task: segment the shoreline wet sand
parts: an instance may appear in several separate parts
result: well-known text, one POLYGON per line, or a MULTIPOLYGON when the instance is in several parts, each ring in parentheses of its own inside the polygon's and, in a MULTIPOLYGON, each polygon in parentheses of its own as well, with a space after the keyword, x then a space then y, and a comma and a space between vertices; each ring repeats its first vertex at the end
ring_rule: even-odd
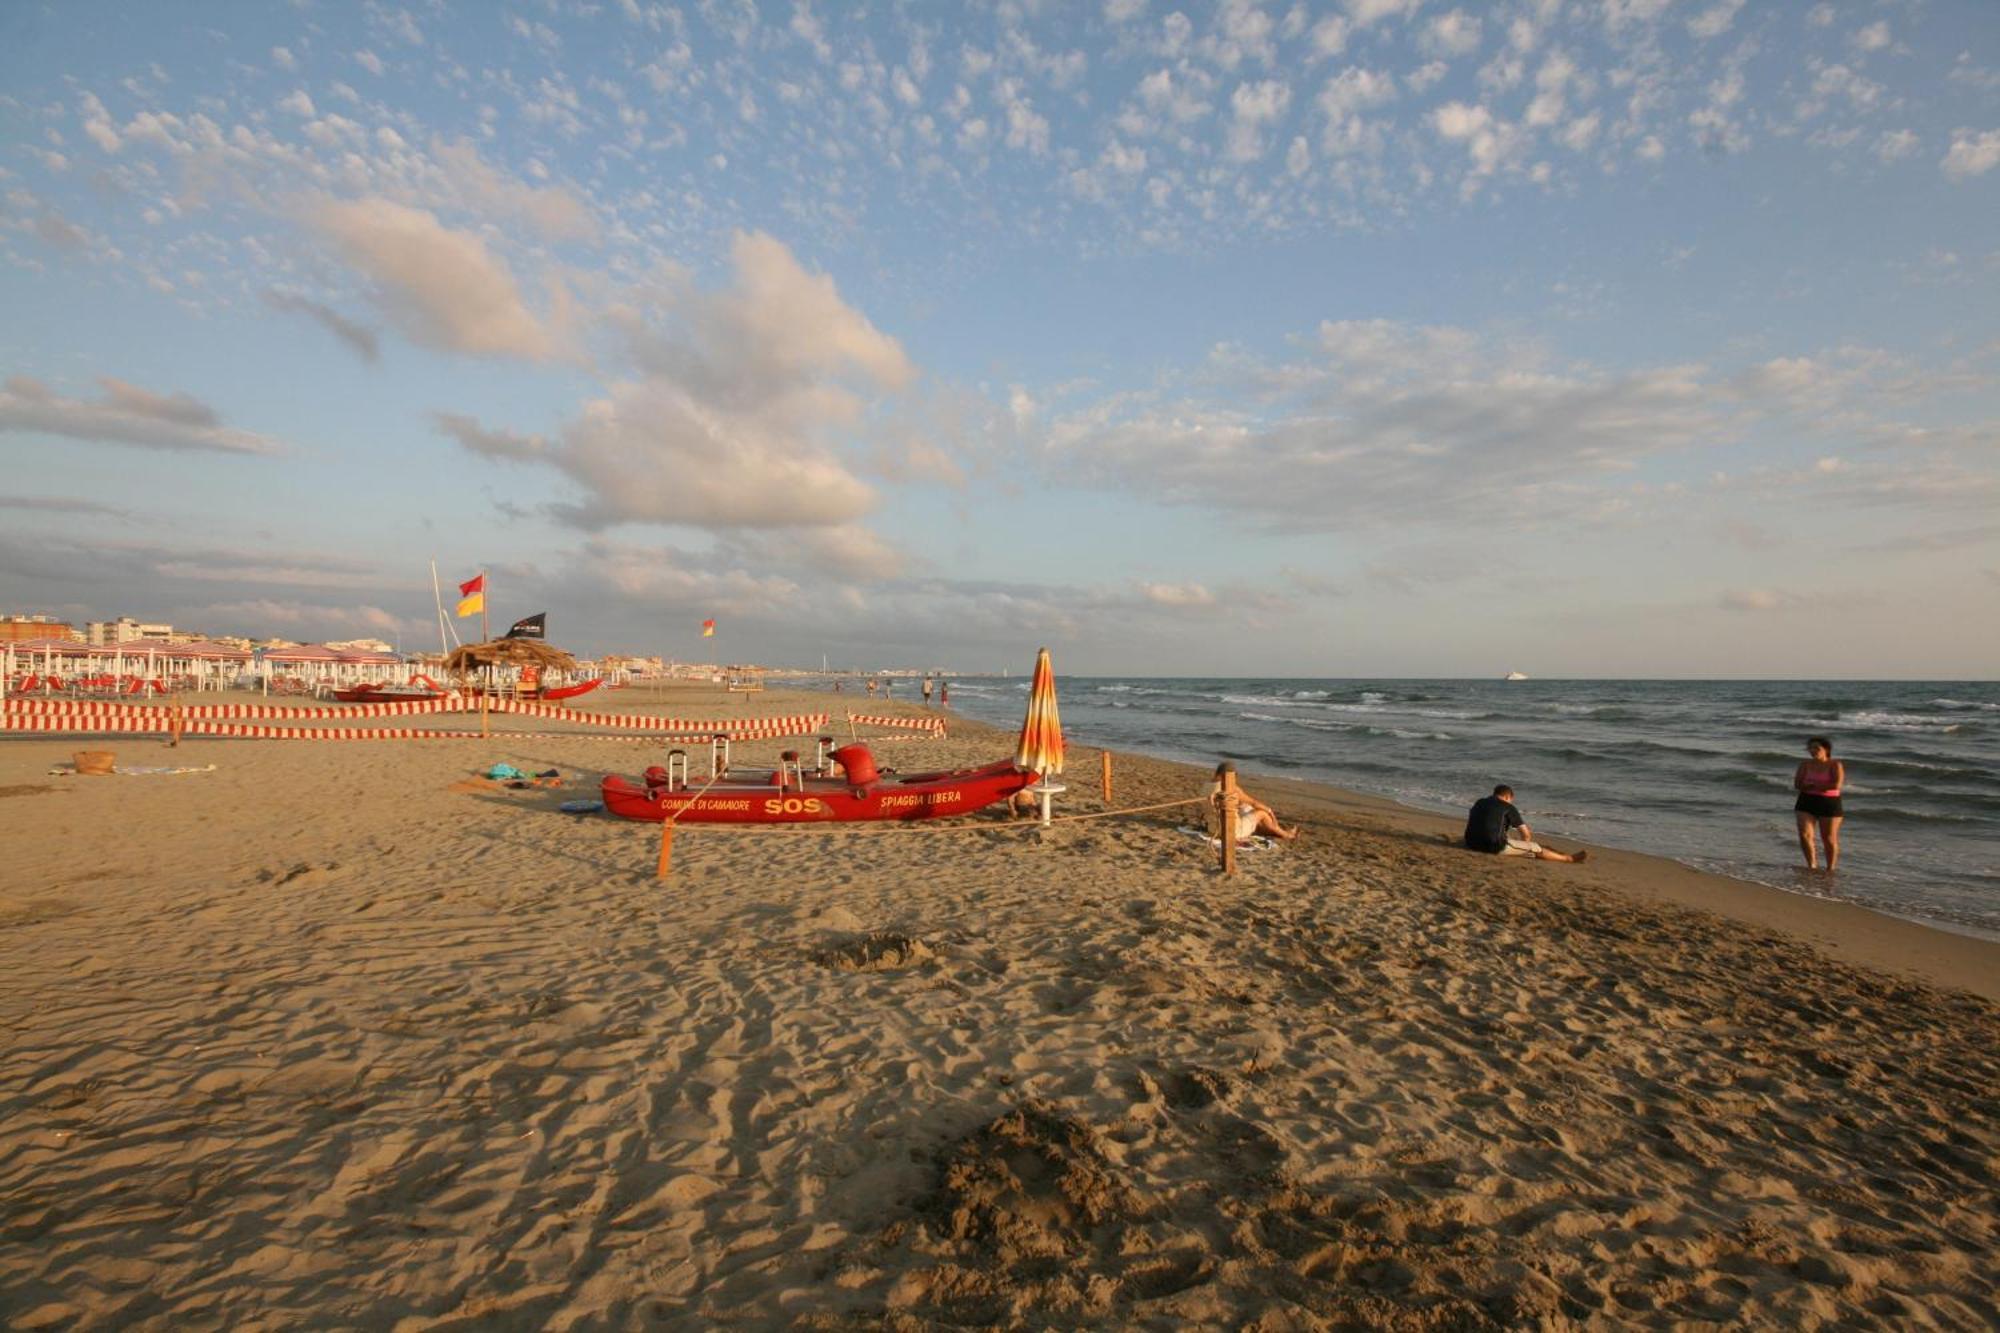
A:
MULTIPOLYGON (((979 831, 681 829, 668 881, 653 879, 656 828, 556 812, 608 770, 636 771, 660 748, 583 736, 513 742, 8 742, 0 747, 1 889, 0 1303, 13 1327, 899 1326, 1256 1327, 1749 1323, 1986 1328, 1999 1293, 2000 945, 1609 851, 1578 867, 1494 861, 1443 845, 1452 822, 1315 785, 1246 777, 1306 834, 1219 878, 1193 808, 1057 826, 1046 839, 992 811, 966 820, 979 831), (76 748, 115 748, 124 762, 218 764, 209 774, 46 778, 76 748), (494 760, 585 775, 583 790, 449 790, 494 760)), ((885 742, 879 753, 904 769, 993 759, 1008 737, 964 723, 947 742, 885 742)), ((1196 796, 1199 769, 1118 755, 1116 806, 1196 796)), ((789 712, 802 696, 686 692, 670 711, 789 712)), ((1096 811, 1095 751, 1077 750, 1059 815, 1096 811)), ((738 746, 747 766, 797 742, 738 746)))

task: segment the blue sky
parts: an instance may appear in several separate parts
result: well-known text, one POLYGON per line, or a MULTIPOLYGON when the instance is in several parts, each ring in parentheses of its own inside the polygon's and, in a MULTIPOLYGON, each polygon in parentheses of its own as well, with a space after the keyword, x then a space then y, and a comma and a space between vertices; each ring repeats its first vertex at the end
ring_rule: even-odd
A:
POLYGON ((1073 673, 1991 676, 2000 639, 2000 10, 1984 0, 1774 4, 1725 0, 1343 0, 1339 3, 860 5, 544 1, 514 4, 6 5, 0 29, 0 607, 91 619, 132 613, 216 632, 434 641, 427 562, 452 578, 490 567, 499 620, 544 610, 564 646, 699 656, 706 617, 727 659, 1024 669, 1044 642, 1073 673))

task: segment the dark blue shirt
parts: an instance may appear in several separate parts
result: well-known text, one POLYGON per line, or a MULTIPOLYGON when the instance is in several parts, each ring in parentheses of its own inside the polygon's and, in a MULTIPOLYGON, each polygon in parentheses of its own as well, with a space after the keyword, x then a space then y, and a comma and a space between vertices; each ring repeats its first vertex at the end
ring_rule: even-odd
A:
POLYGON ((1524 821, 1520 813, 1512 803, 1494 795, 1479 799, 1471 808, 1464 833, 1464 845, 1473 850, 1496 854, 1505 849, 1508 830, 1524 826, 1524 821))

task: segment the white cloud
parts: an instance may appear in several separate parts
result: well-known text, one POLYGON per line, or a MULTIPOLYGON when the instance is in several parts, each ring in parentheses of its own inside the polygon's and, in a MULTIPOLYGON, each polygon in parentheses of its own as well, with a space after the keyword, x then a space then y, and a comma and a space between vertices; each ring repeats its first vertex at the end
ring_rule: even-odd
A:
POLYGON ((470 141, 436 139, 430 146, 437 167, 433 178, 419 178, 414 197, 480 214, 522 218, 544 238, 553 241, 590 241, 598 238, 599 226, 590 211, 570 190, 559 186, 530 186, 488 164, 470 141))
POLYGON ((1528 125, 1538 127, 1553 125, 1564 117, 1566 91, 1578 75, 1577 66, 1565 53, 1558 51, 1550 54, 1538 70, 1535 80, 1537 94, 1527 109, 1524 119, 1528 125))
POLYGON ((1718 600, 1718 605, 1727 610, 1739 612, 1762 613, 1777 610, 1787 602, 1784 595, 1769 588, 1753 588, 1726 590, 1718 600))
POLYGON ((279 109, 298 117, 309 119, 315 117, 317 113, 310 97, 302 90, 295 90, 277 103, 279 109))
POLYGON ((1122 24, 1130 21, 1143 13, 1146 6, 1146 0, 1105 0, 1103 12, 1107 21, 1116 24, 1122 24))
POLYGON ((1915 152, 1919 145, 1918 135, 1907 129, 1883 133, 1878 139, 1875 146, 1876 155, 1884 162, 1892 162, 1909 156, 1915 152))
POLYGON ((527 307, 508 268, 476 234, 445 228, 432 213, 373 197, 350 202, 325 202, 307 211, 306 221, 334 242, 349 263, 374 283, 372 298, 396 327, 419 344, 448 351, 548 360, 559 354, 556 340, 527 307))
POLYGON ((1667 365, 1622 373, 1551 365, 1517 340, 1484 338, 1470 330, 1375 321, 1328 322, 1320 327, 1315 355, 1275 367, 1244 361, 1220 379, 1231 386, 1221 399, 1160 394, 1106 403, 1053 419, 1043 445, 1050 469, 1084 484, 1130 490, 1163 502, 1223 508, 1281 531, 1316 531, 1466 520, 1530 523, 1528 500, 1544 508, 1550 496, 1577 496, 1626 476, 1651 455, 1726 439, 1735 408, 1696 367, 1667 365))
POLYGON ((1962 128, 1954 131, 1951 146, 1939 165, 1946 176, 1954 180, 1961 181, 1982 175, 2000 163, 2000 129, 1978 132, 1962 128))
POLYGON ((1235 161, 1248 161, 1261 157, 1265 149, 1262 129, 1282 118, 1291 103, 1290 87, 1278 79, 1240 84, 1231 95, 1231 121, 1225 147, 1226 156, 1235 161))
POLYGON ((121 444, 161 450, 262 454, 277 453, 281 445, 268 437, 225 426, 212 407, 184 393, 161 395, 109 376, 98 379, 104 395, 94 402, 63 396, 38 380, 17 375, 0 387, 0 431, 50 434, 86 441, 121 444))
POLYGON ((1317 98, 1317 106, 1327 120, 1321 143, 1328 153, 1338 155, 1379 149, 1382 141, 1382 129, 1362 116, 1361 112, 1393 100, 1397 94, 1395 79, 1390 73, 1350 66, 1330 78, 1317 98))
POLYGON ((270 53, 274 64, 279 68, 288 71, 294 71, 297 66, 296 58, 288 48, 283 46, 274 46, 270 53))
POLYGON ((379 339, 374 330, 348 318, 333 308, 295 293, 267 288, 261 295, 265 304, 279 311, 303 314, 326 329, 366 361, 374 363, 380 359, 379 339))
POLYGON ((1344 0, 1344 6, 1356 26, 1367 27, 1387 19, 1405 18, 1415 13, 1424 0, 1344 0))
POLYGON ((94 94, 85 93, 80 101, 84 132, 106 153, 116 153, 122 147, 122 141, 104 105, 94 94))
POLYGON ((591 400, 553 437, 490 429, 461 414, 438 414, 437 425, 471 451, 502 460, 555 466, 581 486, 583 499, 553 507, 564 520, 592 529, 627 522, 680 523, 713 529, 835 527, 852 523, 874 506, 875 494, 842 460, 835 443, 862 419, 869 397, 899 392, 912 384, 917 373, 900 346, 842 300, 831 278, 807 271, 784 245, 767 235, 745 232, 733 241, 734 280, 727 290, 704 294, 672 274, 659 289, 609 311, 608 325, 623 335, 639 376, 591 400))
POLYGON ((1687 28, 1690 34, 1701 40, 1708 40, 1722 35, 1732 26, 1738 13, 1743 6, 1744 0, 1721 0, 1687 21, 1687 28))
POLYGON ((1310 44, 1316 57, 1323 58, 1339 54, 1345 49, 1349 33, 1349 26, 1346 20, 1336 15, 1327 15, 1318 20, 1309 32, 1310 44))
POLYGON ((1436 108, 1432 114, 1434 128, 1441 137, 1455 141, 1463 141, 1486 129, 1492 122, 1492 116, 1486 108, 1455 101, 1436 108))
POLYGON ((1139 585, 1140 594, 1148 601, 1168 608, 1193 608, 1215 606, 1217 599, 1215 595, 1207 586, 1196 583, 1171 584, 1147 582, 1139 585))
POLYGON ((1429 53, 1443 57, 1454 58, 1469 55, 1478 49, 1482 38, 1482 27, 1480 19, 1461 10, 1456 9, 1434 17, 1426 25, 1419 43, 1429 53))
POLYGON ((1887 48, 1892 40, 1888 23, 1884 20, 1878 20, 1854 32, 1849 39, 1851 45, 1856 49, 1863 52, 1873 52, 1887 48))

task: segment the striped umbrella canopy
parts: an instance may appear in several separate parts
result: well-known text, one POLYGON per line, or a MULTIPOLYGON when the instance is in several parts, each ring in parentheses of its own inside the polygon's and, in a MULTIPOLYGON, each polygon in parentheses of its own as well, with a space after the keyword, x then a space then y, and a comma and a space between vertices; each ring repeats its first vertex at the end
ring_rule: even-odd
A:
POLYGON ((272 648, 267 650, 264 657, 265 662, 292 663, 335 663, 341 660, 339 653, 320 645, 305 644, 284 648, 272 648))
POLYGON ((1059 718, 1054 675, 1049 651, 1045 646, 1039 653, 1032 678, 1027 710, 1015 758, 1016 766, 1046 776, 1063 772, 1064 742, 1059 718))

